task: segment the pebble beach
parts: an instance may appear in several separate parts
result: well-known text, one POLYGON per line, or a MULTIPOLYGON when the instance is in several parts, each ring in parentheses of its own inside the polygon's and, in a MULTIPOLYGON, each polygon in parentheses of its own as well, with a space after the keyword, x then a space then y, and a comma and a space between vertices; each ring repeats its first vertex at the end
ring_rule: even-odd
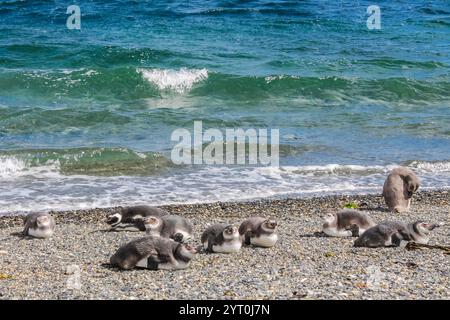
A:
POLYGON ((310 198, 168 206, 162 207, 171 213, 188 217, 194 225, 195 242, 199 244, 200 235, 208 225, 216 222, 227 221, 237 225, 245 218, 254 215, 273 217, 279 221, 279 240, 275 247, 268 249, 245 247, 237 254, 197 254, 188 269, 176 271, 156 271, 141 269, 130 271, 120 271, 109 266, 109 257, 123 244, 145 234, 138 232, 109 232, 105 219, 115 208, 78 211, 52 212, 57 222, 57 230, 52 238, 45 240, 23 238, 18 234, 22 229, 21 216, 0 216, 0 299, 262 299, 450 299, 450 256, 439 249, 408 250, 404 248, 353 248, 354 238, 333 238, 322 235, 320 214, 325 210, 342 208, 349 203, 355 203, 377 222, 388 219, 410 222, 420 219, 444 224, 432 232, 430 244, 450 245, 450 191, 420 191, 414 196, 412 209, 409 213, 394 214, 387 211, 380 195, 333 196, 310 198))

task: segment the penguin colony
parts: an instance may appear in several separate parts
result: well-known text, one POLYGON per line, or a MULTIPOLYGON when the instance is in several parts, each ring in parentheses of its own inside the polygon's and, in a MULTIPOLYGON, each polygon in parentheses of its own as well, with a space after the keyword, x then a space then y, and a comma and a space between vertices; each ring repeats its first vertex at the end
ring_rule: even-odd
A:
MULTIPOLYGON (((146 236, 135 239, 119 248, 110 258, 110 265, 125 270, 140 268, 159 270, 176 270, 188 268, 190 262, 198 252, 231 254, 239 252, 243 245, 266 248, 272 247, 278 242, 277 221, 263 217, 250 217, 237 226, 223 222, 209 225, 202 234, 200 246, 193 246, 193 226, 186 218, 176 215, 172 215, 161 209, 148 206, 134 206, 121 209, 107 218, 106 223, 110 225, 110 231, 145 231, 146 236)), ((353 246, 371 248, 380 247, 403 246, 409 242, 425 244, 429 241, 431 231, 440 225, 418 220, 409 224, 396 221, 382 221, 377 223, 365 212, 352 209, 344 209, 336 212, 325 212, 322 217, 323 221, 322 231, 325 235, 333 237, 357 237, 353 246)), ((396 213, 409 211, 411 205, 411 199, 419 187, 419 180, 413 171, 407 168, 400 167, 391 171, 384 184, 382 195, 390 211, 396 213)), ((23 235, 38 238, 50 238, 55 231, 55 221, 49 213, 31 213, 24 218, 23 235)))

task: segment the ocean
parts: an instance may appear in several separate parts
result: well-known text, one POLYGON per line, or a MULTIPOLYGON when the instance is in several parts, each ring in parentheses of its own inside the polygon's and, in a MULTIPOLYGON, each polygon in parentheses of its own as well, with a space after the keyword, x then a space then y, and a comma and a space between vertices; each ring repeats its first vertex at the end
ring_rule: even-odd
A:
POLYGON ((146 203, 154 205, 353 193, 380 193, 387 172, 398 165, 410 166, 420 176, 423 189, 450 188, 450 4, 449 0, 383 1, 267 1, 172 0, 134 1, 117 0, 87 1, 0 0, 0 214, 46 210, 82 209, 146 203), (170 158, 172 148, 171 133, 180 127, 193 131, 194 121, 202 121, 204 128, 280 129, 279 166, 249 165, 175 165, 170 158), (80 7, 81 30, 67 28, 67 7, 73 4, 80 7), (369 30, 367 7, 374 4, 380 7, 381 29, 369 30))

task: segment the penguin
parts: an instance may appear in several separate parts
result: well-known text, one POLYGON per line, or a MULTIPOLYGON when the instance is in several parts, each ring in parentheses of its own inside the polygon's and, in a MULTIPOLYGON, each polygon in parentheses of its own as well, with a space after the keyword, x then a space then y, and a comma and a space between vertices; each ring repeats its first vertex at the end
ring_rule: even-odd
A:
POLYGON ((251 217, 246 220, 240 225, 239 230, 240 238, 243 244, 248 245, 253 244, 251 245, 262 247, 270 247, 274 246, 278 239, 278 236, 276 231, 278 223, 274 220, 268 219, 261 217, 251 217))
POLYGON ((160 217, 169 213, 161 209, 154 207, 141 205, 139 206, 134 206, 130 207, 120 208, 119 212, 109 215, 106 222, 111 226, 110 231, 146 231, 142 218, 152 216, 160 217))
POLYGON ((165 215, 160 217, 154 216, 149 216, 142 219, 144 224, 147 235, 164 237, 173 239, 177 242, 185 242, 192 238, 193 228, 192 224, 185 218, 177 215, 165 215))
POLYGON ((52 236, 55 230, 56 223, 53 217, 48 213, 32 213, 27 215, 24 219, 24 229, 22 233, 23 235, 38 238, 48 238, 52 236))
POLYGON ((187 268, 197 252, 196 248, 190 245, 176 242, 171 239, 150 236, 146 236, 134 240, 120 247, 110 259, 110 264, 121 269, 128 270, 136 268, 145 268, 155 270, 178 270, 187 268))
POLYGON ((382 196, 383 195, 385 202, 391 212, 399 213, 408 211, 410 208, 412 196, 418 189, 421 183, 416 175, 411 169, 404 167, 398 167, 391 171, 384 183, 382 196))
POLYGON ((324 221, 323 227, 323 232, 329 236, 336 237, 349 237, 353 235, 352 231, 350 229, 354 226, 358 227, 357 236, 361 235, 368 229, 376 225, 370 217, 366 213, 362 212, 352 209, 344 209, 338 212, 329 212, 325 214, 322 218, 324 221))
POLYGON ((238 229, 232 225, 225 223, 219 223, 210 226, 204 231, 201 237, 201 241, 205 250, 208 252, 225 253, 233 253, 238 252, 241 248, 242 244, 242 240, 240 238, 238 229))
POLYGON ((355 240, 354 245, 356 247, 367 247, 371 248, 380 247, 401 246, 403 242, 414 242, 423 244, 427 244, 432 230, 440 225, 428 223, 423 221, 417 221, 413 223, 406 224, 401 222, 391 221, 384 221, 379 224, 367 230, 355 240))

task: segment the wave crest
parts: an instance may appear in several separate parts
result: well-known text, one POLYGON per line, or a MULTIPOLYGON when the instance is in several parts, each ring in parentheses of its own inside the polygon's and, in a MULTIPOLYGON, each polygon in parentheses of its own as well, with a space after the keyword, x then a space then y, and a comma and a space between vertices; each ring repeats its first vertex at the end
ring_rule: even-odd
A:
POLYGON ((141 73, 145 80, 146 80, 155 86, 161 91, 165 90, 174 91, 180 93, 188 91, 197 83, 202 81, 208 78, 208 69, 192 69, 182 68, 178 70, 170 69, 143 69, 141 68, 136 70, 141 73))

